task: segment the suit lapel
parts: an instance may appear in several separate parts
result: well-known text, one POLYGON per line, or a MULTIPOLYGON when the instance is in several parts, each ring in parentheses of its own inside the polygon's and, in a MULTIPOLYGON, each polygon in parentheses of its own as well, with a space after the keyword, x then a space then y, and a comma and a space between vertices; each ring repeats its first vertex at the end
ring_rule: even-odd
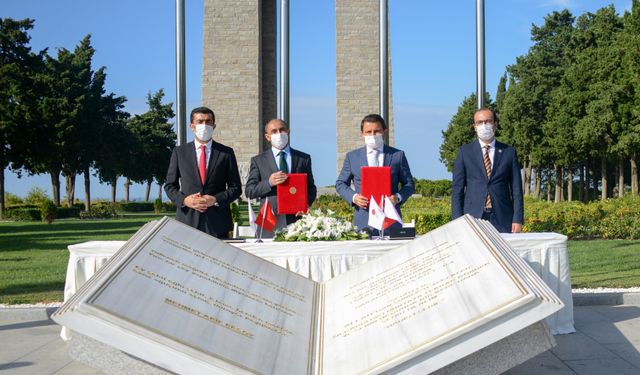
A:
POLYGON ((279 169, 278 165, 277 165, 272 151, 270 147, 269 149, 265 151, 261 154, 262 156, 263 161, 264 165, 266 165, 268 169, 268 173, 267 178, 272 174, 278 171, 279 169))
POLYGON ((493 177, 500 164, 501 163, 504 145, 496 141, 495 146, 493 162, 492 170, 491 175, 493 177))
POLYGON ((192 172, 191 170, 192 175, 196 176, 198 181, 200 181, 199 169, 198 164, 198 160, 194 142, 190 142, 185 146, 187 146, 186 150, 185 150, 187 154, 187 158, 193 160, 191 161, 193 162, 188 164, 192 166, 192 172))
POLYGON ((475 163, 478 170, 482 172, 481 174, 488 180, 490 176, 487 176, 486 171, 484 164, 484 151, 479 142, 476 140, 473 144, 472 148, 473 152, 473 154, 477 156, 472 158, 472 162, 475 163))
POLYGON ((212 141, 211 150, 211 154, 210 154, 205 183, 209 180, 211 179, 215 172, 215 168, 217 167, 217 161, 220 154, 220 152, 215 141, 212 141))
POLYGON ((383 156, 384 154, 383 166, 390 166, 391 158, 391 154, 389 151, 388 146, 384 145, 383 148, 383 156))
POLYGON ((300 164, 300 159, 297 154, 297 153, 294 149, 290 148, 291 156, 291 173, 298 173, 298 172, 300 168, 299 162, 300 164))

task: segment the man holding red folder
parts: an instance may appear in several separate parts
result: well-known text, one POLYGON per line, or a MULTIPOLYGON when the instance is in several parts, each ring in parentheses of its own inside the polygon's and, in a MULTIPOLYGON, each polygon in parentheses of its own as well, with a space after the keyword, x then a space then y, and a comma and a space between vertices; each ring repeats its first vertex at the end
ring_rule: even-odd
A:
MULTIPOLYGON (((270 205, 276 214, 278 211, 277 186, 287 183, 289 174, 307 174, 306 182, 307 198, 306 202, 309 207, 315 199, 317 190, 313 178, 310 155, 294 149, 289 146, 289 137, 290 131, 287 123, 279 119, 272 119, 265 126, 265 139, 271 143, 272 147, 251 159, 249 175, 247 181, 245 191, 246 196, 251 199, 260 199, 263 203, 265 198, 269 200, 270 205)), ((277 215, 277 221, 276 230, 294 222, 300 218, 295 213, 286 215, 277 215)), ((287 190, 287 194, 296 194, 300 191, 304 191, 302 186, 292 186, 287 190)), ((264 232, 262 238, 269 237, 273 234, 264 232)))
MULTIPOLYGON (((354 224, 361 229, 368 227, 368 213, 369 197, 362 195, 361 189, 363 182, 362 167, 390 167, 390 187, 387 191, 391 192, 390 199, 400 214, 400 207, 414 192, 413 178, 411 174, 408 162, 403 151, 394 148, 384 144, 384 136, 387 130, 386 124, 383 118, 376 114, 371 114, 364 117, 361 123, 361 135, 366 146, 347 152, 342 169, 336 181, 336 190, 342 197, 354 207, 354 224), (353 181, 354 188, 350 187, 353 181)), ((380 181, 368 181, 364 184, 373 185, 380 181)), ((373 179, 378 173, 370 173, 373 179)), ((401 225, 397 223, 393 225, 401 225)))

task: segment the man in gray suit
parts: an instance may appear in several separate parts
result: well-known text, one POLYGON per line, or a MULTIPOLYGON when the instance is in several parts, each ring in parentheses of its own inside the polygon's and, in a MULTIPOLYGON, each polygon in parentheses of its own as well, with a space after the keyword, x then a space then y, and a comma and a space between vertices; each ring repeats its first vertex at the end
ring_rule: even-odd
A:
MULTIPOLYGON (((368 228, 368 212, 369 198, 359 194, 361 183, 361 166, 391 166, 391 200, 400 214, 400 207, 414 192, 413 178, 404 152, 384 144, 384 136, 387 130, 386 124, 383 118, 376 114, 371 114, 364 117, 360 125, 361 133, 365 146, 354 150, 347 153, 340 173, 336 182, 336 190, 346 201, 354 207, 354 224, 361 229, 368 228), (354 188, 350 187, 353 181, 354 188)), ((398 222, 393 226, 400 226, 398 222)))
MULTIPOLYGON (((315 199, 317 192, 313 176, 310 155, 291 148, 289 144, 289 138, 290 130, 288 125, 285 121, 278 119, 272 119, 265 124, 265 139, 270 142, 272 147, 251 159, 249 175, 246 183, 245 194, 250 199, 260 199, 261 203, 267 198, 277 217, 276 231, 300 219, 300 215, 277 215, 277 185, 285 183, 288 173, 307 173, 308 206, 312 204, 315 199)), ((268 238, 273 236, 273 232, 263 231, 262 238, 268 238)))

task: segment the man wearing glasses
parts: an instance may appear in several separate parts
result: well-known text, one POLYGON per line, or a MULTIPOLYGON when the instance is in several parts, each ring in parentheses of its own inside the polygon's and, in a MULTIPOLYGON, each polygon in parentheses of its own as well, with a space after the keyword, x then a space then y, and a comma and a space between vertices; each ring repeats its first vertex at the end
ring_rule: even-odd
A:
POLYGON ((493 109, 483 108, 476 111, 474 115, 474 126, 478 139, 459 148, 453 171, 452 198, 452 215, 453 219, 468 213, 477 218, 488 220, 499 232, 510 233, 517 233, 521 231, 524 218, 523 199, 520 165, 514 148, 495 140, 495 134, 498 124, 498 119, 493 109))

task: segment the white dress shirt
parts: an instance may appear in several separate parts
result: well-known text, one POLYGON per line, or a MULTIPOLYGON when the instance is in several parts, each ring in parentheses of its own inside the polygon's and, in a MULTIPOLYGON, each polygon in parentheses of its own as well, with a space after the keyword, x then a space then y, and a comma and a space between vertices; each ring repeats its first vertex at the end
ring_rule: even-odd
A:
POLYGON ((489 156, 491 163, 491 169, 493 170, 494 161, 495 149, 495 144, 496 142, 495 137, 492 142, 488 143, 488 144, 480 140, 478 140, 480 144, 482 151, 482 155, 484 159, 485 147, 487 145, 489 145, 489 156))
POLYGON ((204 145, 206 146, 205 150, 206 154, 205 153, 206 161, 206 169, 207 167, 208 169, 211 152, 212 144, 212 140, 210 140, 206 143, 200 143, 198 140, 194 139, 194 144, 196 151, 196 160, 199 165, 199 163, 200 159, 202 150, 201 151, 201 146, 204 145))
POLYGON ((280 162, 280 158, 278 155, 281 151, 285 152, 285 158, 287 165, 289 173, 292 173, 292 165, 291 150, 289 145, 287 145, 284 149, 280 150, 272 146, 272 150, 275 162, 278 169, 279 171, 280 162))

